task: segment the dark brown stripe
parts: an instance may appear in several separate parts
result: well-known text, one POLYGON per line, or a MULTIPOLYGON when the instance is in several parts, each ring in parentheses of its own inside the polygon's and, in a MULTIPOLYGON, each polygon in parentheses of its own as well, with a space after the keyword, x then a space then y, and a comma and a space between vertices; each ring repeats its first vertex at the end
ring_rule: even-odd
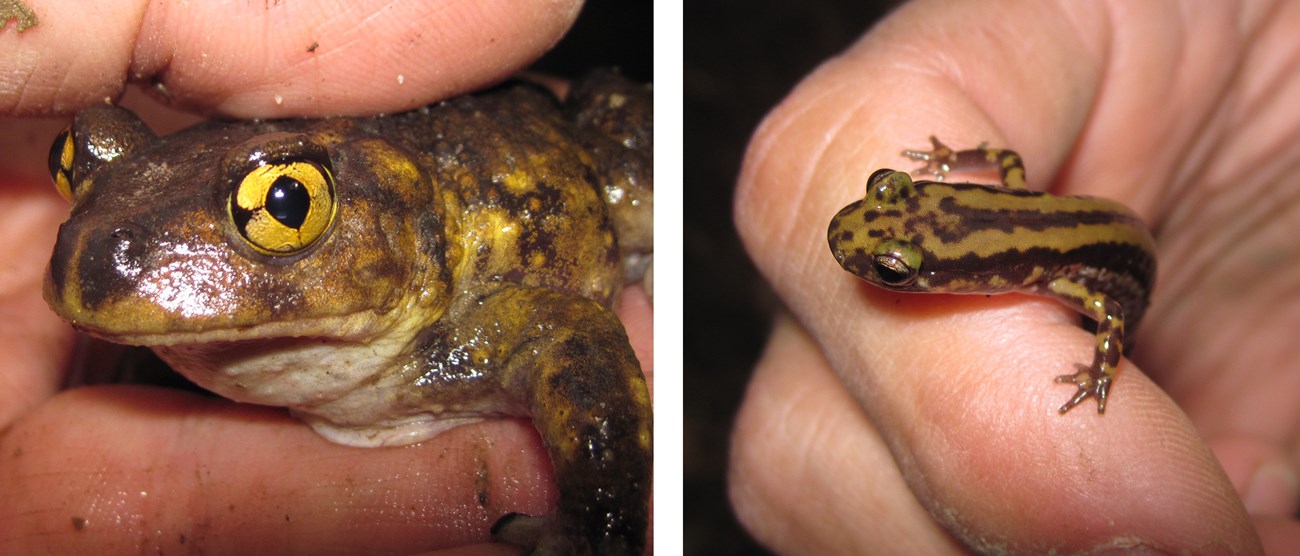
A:
MULTIPOLYGON (((944 260, 932 258, 927 251, 921 274, 927 278, 932 291, 943 291, 946 283, 964 280, 980 281, 997 275, 1015 280, 1029 276, 1037 265, 1047 270, 1042 279, 1041 286, 1060 276, 1076 276, 1088 286, 1120 301, 1132 327, 1145 309, 1148 293, 1154 285, 1155 273, 1155 260, 1151 253, 1140 246, 1126 243, 1097 243, 1066 251, 1040 247, 1012 249, 990 256, 967 255, 959 258, 944 260), (1094 268, 1090 278, 1081 277, 1081 269, 1094 268)), ((1008 290, 1022 289, 1017 285, 1009 285, 1008 290)))

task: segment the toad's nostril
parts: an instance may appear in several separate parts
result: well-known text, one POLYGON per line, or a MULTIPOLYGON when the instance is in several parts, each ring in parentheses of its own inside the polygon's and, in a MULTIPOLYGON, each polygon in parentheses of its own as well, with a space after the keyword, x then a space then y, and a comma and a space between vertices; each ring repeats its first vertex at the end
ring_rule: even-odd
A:
POLYGON ((148 246, 149 235, 144 228, 134 223, 116 223, 109 227, 96 227, 72 220, 61 226, 49 269, 52 293, 61 296, 65 287, 75 285, 82 307, 95 311, 112 296, 130 289, 142 271, 148 246))

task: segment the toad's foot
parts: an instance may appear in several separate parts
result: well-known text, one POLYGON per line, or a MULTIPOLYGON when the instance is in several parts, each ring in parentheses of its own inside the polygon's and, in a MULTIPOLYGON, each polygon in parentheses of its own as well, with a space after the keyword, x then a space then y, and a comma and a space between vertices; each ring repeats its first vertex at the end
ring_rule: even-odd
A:
POLYGON ((637 548, 628 546, 618 538, 607 538, 601 543, 594 546, 585 546, 574 542, 576 532, 560 530, 556 521, 548 516, 535 516, 519 513, 510 513, 501 517, 490 529, 494 541, 514 545, 524 548, 524 553, 533 556, 564 556, 578 554, 590 554, 633 555, 639 553, 637 548))

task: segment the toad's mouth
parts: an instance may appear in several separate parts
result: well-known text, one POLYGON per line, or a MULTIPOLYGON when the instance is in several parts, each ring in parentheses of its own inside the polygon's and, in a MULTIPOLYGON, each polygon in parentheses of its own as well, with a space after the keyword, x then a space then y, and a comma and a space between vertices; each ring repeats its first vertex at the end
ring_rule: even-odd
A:
MULTIPOLYGON (((88 306, 81 297, 79 287, 56 287, 47 275, 44 293, 48 306, 60 317, 77 330, 113 343, 146 346, 161 346, 304 336, 323 332, 331 337, 336 329, 342 335, 355 335, 365 319, 355 315, 328 315, 319 317, 285 316, 277 319, 259 315, 259 311, 234 309, 208 314, 194 314, 175 311, 140 296, 129 296, 88 306)), ((364 311, 372 322, 377 319, 375 313, 364 311)))
POLYGON ((151 347, 159 347, 227 343, 237 343, 305 338, 329 338, 337 341, 363 343, 394 334, 394 323, 371 311, 362 311, 358 313, 246 324, 189 322, 175 323, 150 319, 124 319, 102 314, 68 315, 56 310, 75 330, 113 343, 151 347))
POLYGON ((221 304, 210 303, 199 310, 182 311, 143 295, 126 295, 91 306, 84 304, 78 288, 56 287, 47 275, 44 293, 47 303, 55 313, 77 330, 113 343, 153 347, 314 337, 334 339, 345 342, 365 343, 392 336, 404 336, 438 316, 436 311, 415 311, 411 302, 379 308, 342 306, 291 309, 266 302, 241 303, 232 298, 221 304))

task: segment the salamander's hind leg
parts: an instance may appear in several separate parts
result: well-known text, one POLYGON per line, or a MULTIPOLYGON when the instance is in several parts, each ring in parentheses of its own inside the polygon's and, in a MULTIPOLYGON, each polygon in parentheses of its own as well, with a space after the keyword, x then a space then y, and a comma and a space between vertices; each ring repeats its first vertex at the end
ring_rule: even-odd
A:
POLYGON ((1065 279, 1057 279, 1048 284, 1048 289, 1058 298, 1097 322, 1095 353, 1091 366, 1078 365, 1078 372, 1058 376, 1055 382, 1075 384, 1079 387, 1077 393, 1058 410, 1063 415, 1089 397, 1097 398, 1098 413, 1104 413, 1108 392, 1117 371, 1123 348, 1124 325, 1122 307, 1118 301, 1097 291, 1089 289, 1082 284, 1065 279))
POLYGON ((1098 414, 1103 413, 1112 377, 1094 370, 1098 368, 1095 361, 1092 366, 1086 366, 1082 364, 1076 364, 1078 371, 1072 374, 1060 375, 1055 378, 1056 382, 1076 384, 1078 389, 1075 395, 1057 410, 1063 415, 1089 397, 1096 397, 1098 405, 1098 414))

